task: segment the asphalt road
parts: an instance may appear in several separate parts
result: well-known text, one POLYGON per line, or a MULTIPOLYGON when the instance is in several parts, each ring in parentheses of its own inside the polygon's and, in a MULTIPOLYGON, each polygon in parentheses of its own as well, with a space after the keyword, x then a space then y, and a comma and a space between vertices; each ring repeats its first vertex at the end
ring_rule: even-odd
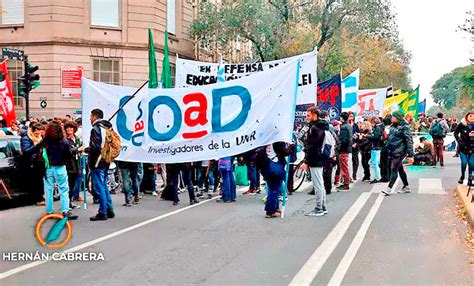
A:
MULTIPOLYGON (((62 250, 72 249, 82 252, 102 252, 106 261, 89 262, 24 262, 0 261, 0 285, 260 285, 298 285, 343 284, 376 285, 396 284, 415 285, 474 285, 474 265, 469 262, 474 255, 464 243, 466 227, 456 215, 456 208, 452 191, 457 184, 459 162, 447 153, 447 163, 444 169, 428 167, 410 167, 408 173, 413 193, 384 197, 379 194, 384 185, 372 185, 357 181, 350 192, 334 193, 328 196, 328 215, 321 217, 305 217, 304 213, 314 208, 314 196, 307 195, 310 185, 289 198, 285 219, 264 219, 262 196, 238 196, 237 202, 232 204, 218 204, 213 199, 188 208, 187 194, 181 194, 181 206, 173 207, 171 203, 146 195, 140 205, 127 208, 121 206, 124 198, 120 195, 113 196, 117 217, 105 222, 90 222, 88 218, 96 212, 97 204, 75 212, 81 217, 73 223, 73 238, 62 250)), ((40 207, 29 206, 0 212, 0 249, 2 253, 19 252, 51 251, 39 245, 34 238, 34 226, 44 210, 40 207)))

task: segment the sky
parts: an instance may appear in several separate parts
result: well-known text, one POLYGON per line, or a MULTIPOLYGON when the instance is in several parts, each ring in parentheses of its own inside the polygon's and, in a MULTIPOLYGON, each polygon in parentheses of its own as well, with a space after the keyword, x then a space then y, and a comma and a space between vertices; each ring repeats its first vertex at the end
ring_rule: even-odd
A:
POLYGON ((401 38, 406 49, 412 53, 411 68, 411 85, 415 87, 420 84, 420 100, 427 98, 428 107, 434 105, 430 92, 432 85, 443 75, 450 72, 457 67, 469 65, 474 52, 474 44, 470 41, 467 33, 456 31, 459 25, 463 24, 466 17, 466 12, 470 10, 474 11, 474 0, 392 0, 393 11, 395 12, 401 38))

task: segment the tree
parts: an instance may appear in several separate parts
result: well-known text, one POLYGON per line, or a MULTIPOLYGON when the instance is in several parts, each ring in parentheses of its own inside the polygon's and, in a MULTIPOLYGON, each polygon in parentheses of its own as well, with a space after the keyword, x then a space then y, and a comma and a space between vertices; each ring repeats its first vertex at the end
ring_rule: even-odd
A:
POLYGON ((474 68, 473 64, 468 66, 457 68, 438 79, 432 87, 431 93, 435 103, 446 108, 448 110, 458 105, 467 109, 472 109, 474 97, 474 68))
POLYGON ((333 0, 309 1, 298 4, 290 4, 294 1, 284 0, 223 0, 218 3, 211 3, 207 1, 201 1, 199 8, 199 15, 190 28, 191 34, 201 40, 213 39, 217 42, 220 48, 228 47, 238 36, 242 39, 252 42, 256 53, 262 62, 284 57, 288 53, 281 46, 294 36, 294 31, 303 31, 307 33, 308 37, 304 46, 306 50, 298 52, 307 52, 317 46, 319 50, 331 39, 340 32, 343 26, 347 24, 352 27, 353 32, 379 38, 398 38, 398 32, 394 23, 389 0, 333 0), (311 44, 311 49, 306 47, 311 44))
POLYGON ((460 31, 468 33, 470 35, 471 41, 474 40, 474 14, 472 11, 468 11, 467 13, 466 11, 466 17, 465 22, 461 25, 458 26, 458 27, 460 31))

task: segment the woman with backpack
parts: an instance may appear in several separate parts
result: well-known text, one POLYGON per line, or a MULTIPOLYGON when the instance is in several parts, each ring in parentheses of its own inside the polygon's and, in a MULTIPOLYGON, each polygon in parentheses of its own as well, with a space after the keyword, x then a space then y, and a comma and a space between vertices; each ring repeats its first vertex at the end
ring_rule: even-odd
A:
POLYGON ((461 176, 458 182, 459 184, 463 184, 465 177, 465 172, 468 165, 468 185, 471 186, 472 184, 472 178, 474 170, 474 111, 469 111, 457 127, 454 133, 454 135, 458 143, 461 162, 461 176))
POLYGON ((44 148, 43 153, 43 157, 45 161, 46 171, 44 179, 46 206, 46 211, 49 215, 54 212, 53 200, 54 184, 57 182, 61 201, 61 213, 70 220, 78 219, 76 215, 72 215, 69 210, 70 204, 69 193, 68 176, 66 166, 71 159, 72 155, 70 148, 65 136, 65 133, 60 123, 53 121, 47 126, 43 143, 44 148))

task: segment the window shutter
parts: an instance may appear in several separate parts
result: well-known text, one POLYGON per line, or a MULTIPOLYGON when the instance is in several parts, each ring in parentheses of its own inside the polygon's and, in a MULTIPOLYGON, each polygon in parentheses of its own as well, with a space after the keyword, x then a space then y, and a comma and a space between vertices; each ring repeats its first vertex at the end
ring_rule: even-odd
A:
POLYGON ((170 33, 176 35, 176 0, 167 0, 167 29, 168 33, 170 33))
POLYGON ((0 15, 0 24, 23 24, 24 22, 24 0, 0 0, 0 8, 1 6, 0 15))
POLYGON ((97 26, 120 27, 119 16, 119 8, 120 0, 91 0, 91 25, 97 26))

